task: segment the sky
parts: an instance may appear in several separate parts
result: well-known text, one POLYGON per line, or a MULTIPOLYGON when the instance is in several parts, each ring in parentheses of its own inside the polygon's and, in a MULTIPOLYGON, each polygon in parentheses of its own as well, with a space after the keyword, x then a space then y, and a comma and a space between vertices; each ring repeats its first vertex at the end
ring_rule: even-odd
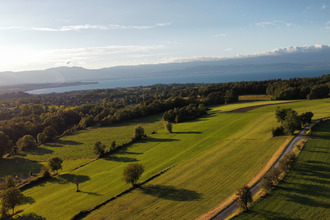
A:
POLYGON ((77 66, 92 69, 123 65, 152 64, 229 57, 251 54, 256 54, 283 48, 330 44, 330 0, 304 0, 199 0, 58 0, 0 0, 0 71, 14 71, 46 69, 61 66, 77 66))

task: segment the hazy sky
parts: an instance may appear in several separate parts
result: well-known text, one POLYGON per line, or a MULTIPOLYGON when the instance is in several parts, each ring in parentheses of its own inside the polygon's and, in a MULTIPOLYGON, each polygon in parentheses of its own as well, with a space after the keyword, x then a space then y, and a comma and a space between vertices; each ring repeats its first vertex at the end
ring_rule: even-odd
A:
POLYGON ((257 53, 292 46, 302 46, 319 44, 330 45, 330 0, 304 0, 201 0, 197 1, 189 0, 77 0, 0 0, 0 71, 42 69, 58 66, 81 66, 87 68, 98 68, 122 65, 169 62, 210 57, 228 57, 244 54, 257 53))

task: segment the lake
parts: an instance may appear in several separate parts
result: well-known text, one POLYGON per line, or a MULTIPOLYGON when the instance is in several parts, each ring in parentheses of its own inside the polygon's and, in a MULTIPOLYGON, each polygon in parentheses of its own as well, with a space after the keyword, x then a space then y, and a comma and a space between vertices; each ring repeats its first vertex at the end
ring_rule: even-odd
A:
POLYGON ((316 77, 330 73, 330 69, 316 69, 312 70, 305 70, 295 71, 277 72, 279 73, 271 72, 256 73, 250 72, 250 73, 210 74, 191 75, 171 76, 140 78, 118 79, 106 80, 102 80, 96 81, 99 83, 85 85, 50 88, 40 89, 28 91, 26 93, 33 94, 59 93, 82 90, 101 89, 125 87, 148 86, 156 84, 170 84, 175 83, 179 84, 192 83, 220 83, 242 81, 256 81, 274 79, 288 79, 293 78, 312 77, 316 77))

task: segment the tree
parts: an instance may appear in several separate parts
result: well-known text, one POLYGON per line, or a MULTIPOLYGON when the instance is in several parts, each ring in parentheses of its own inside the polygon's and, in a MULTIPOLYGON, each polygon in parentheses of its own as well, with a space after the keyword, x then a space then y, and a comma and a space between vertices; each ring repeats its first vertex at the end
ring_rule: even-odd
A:
POLYGON ((6 176, 5 179, 5 188, 10 188, 15 187, 16 183, 17 183, 17 179, 16 179, 13 177, 9 175, 10 176, 6 176))
POLYGON ((237 196, 238 203, 239 207, 245 211, 248 209, 248 204, 252 203, 252 195, 250 189, 246 186, 242 186, 244 187, 239 188, 236 194, 237 196))
POLYGON ((76 185, 76 192, 80 192, 79 187, 79 180, 77 176, 76 175, 73 181, 76 185))
POLYGON ((269 179, 267 175, 265 176, 261 179, 260 185, 262 189, 263 188, 266 192, 266 193, 270 193, 271 189, 272 191, 273 184, 270 178, 269 179))
POLYGON ((94 148, 93 149, 95 154, 96 154, 100 157, 101 157, 105 154, 105 150, 106 146, 99 141, 94 144, 94 148))
POLYGON ((46 136, 48 141, 50 141, 54 139, 56 137, 57 133, 57 132, 53 126, 47 126, 43 131, 43 132, 46 136))
POLYGON ((53 157, 49 159, 48 160, 48 164, 49 168, 53 171, 56 171, 57 174, 58 170, 62 169, 62 164, 63 160, 61 158, 57 157, 53 157))
POLYGON ((165 128, 168 132, 168 133, 172 133, 172 129, 173 127, 172 123, 165 121, 164 120, 163 124, 165 128))
POLYGON ((304 126, 306 124, 310 124, 312 120, 313 114, 312 112, 304 112, 306 113, 301 113, 303 114, 299 115, 302 126, 304 126))
POLYGON ((278 122, 279 122, 283 123, 286 117, 287 113, 287 112, 293 110, 290 108, 287 109, 283 108, 282 109, 279 107, 276 108, 275 116, 278 122))
POLYGON ((145 133, 144 135, 144 128, 140 126, 137 126, 134 130, 132 138, 132 140, 140 140, 143 136, 144 138, 145 133))
POLYGON ((283 127, 285 132, 289 134, 293 134, 295 130, 300 129, 301 127, 300 118, 297 113, 296 111, 292 110, 288 111, 287 111, 285 119, 283 123, 283 127))
POLYGON ((32 149, 37 147, 37 145, 36 141, 34 137, 30 135, 26 135, 24 136, 17 141, 16 144, 19 150, 24 151, 32 149))
POLYGON ((11 147, 10 146, 10 142, 9 137, 5 134, 3 133, 5 132, 0 131, 0 159, 7 153, 9 152, 11 147))
POLYGON ((37 140, 39 144, 41 144, 45 143, 47 138, 46 134, 43 133, 39 133, 37 136, 37 140))
POLYGON ((116 149, 116 142, 114 141, 113 140, 110 146, 110 151, 112 151, 116 149))
POLYGON ((3 210, 13 209, 12 210, 12 214, 15 214, 14 209, 16 205, 20 204, 23 199, 23 195, 20 190, 14 187, 12 187, 3 191, 2 196, 2 206, 3 210))
POLYGON ((132 184, 132 187, 134 187, 142 174, 144 171, 144 167, 142 164, 138 163, 132 163, 128 165, 128 166, 124 168, 123 173, 123 180, 127 183, 132 184))
POLYGON ((296 160, 296 156, 295 154, 291 152, 291 153, 284 155, 284 156, 279 162, 279 168, 281 172, 287 172, 291 167, 295 161, 296 160))

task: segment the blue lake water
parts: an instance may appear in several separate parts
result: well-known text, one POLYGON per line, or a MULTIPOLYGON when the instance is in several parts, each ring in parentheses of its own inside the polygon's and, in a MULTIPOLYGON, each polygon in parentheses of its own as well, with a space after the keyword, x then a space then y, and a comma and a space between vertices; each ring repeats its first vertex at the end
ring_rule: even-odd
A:
POLYGON ((247 81, 255 81, 273 79, 285 79, 307 77, 315 77, 328 74, 330 73, 330 69, 320 69, 316 70, 289 71, 276 73, 247 73, 215 74, 187 75, 177 76, 158 77, 140 78, 119 79, 105 80, 101 80, 94 84, 81 85, 77 86, 72 86, 52 88, 40 89, 28 91, 27 93, 32 94, 62 93, 65 92, 82 90, 99 89, 113 88, 126 87, 147 86, 157 84, 168 84, 175 83, 179 84, 192 83, 222 83, 226 82, 247 81))

